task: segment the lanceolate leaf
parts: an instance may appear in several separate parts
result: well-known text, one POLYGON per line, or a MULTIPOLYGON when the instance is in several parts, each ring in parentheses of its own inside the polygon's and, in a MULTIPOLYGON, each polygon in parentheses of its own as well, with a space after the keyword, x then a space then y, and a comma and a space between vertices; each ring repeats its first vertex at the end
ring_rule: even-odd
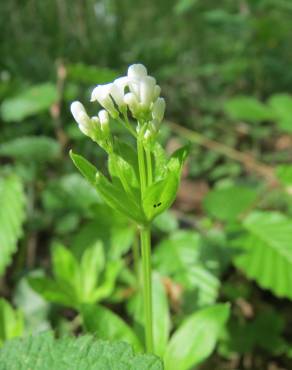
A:
POLYGON ((103 339, 112 340, 121 340, 126 342, 132 345, 135 350, 141 350, 141 344, 136 336, 130 327, 117 315, 108 309, 100 305, 85 305, 82 309, 82 316, 84 321, 84 325, 87 331, 91 332, 96 334, 98 338, 103 339))
MULTIPOLYGON (((23 329, 23 317, 20 312, 13 309, 8 302, 3 299, 0 299, 0 348, 4 341, 18 336, 22 335, 23 329)), ((1 369, 1 363, 0 366, 1 369)))
POLYGON ((103 175, 97 171, 96 167, 80 155, 74 154, 71 150, 70 155, 74 163, 84 177, 96 188, 100 195, 107 205, 125 215, 129 218, 139 223, 144 223, 145 219, 143 212, 140 207, 138 199, 138 194, 133 187, 129 193, 123 188, 121 183, 112 183, 103 175))
POLYGON ((51 333, 46 333, 31 337, 12 340, 6 343, 0 351, 0 370, 26 370, 30 369, 35 370, 163 370, 162 362, 157 357, 150 355, 134 355, 133 351, 128 343, 122 342, 117 342, 111 343, 95 339, 92 335, 81 336, 77 338, 68 337, 55 340, 51 333))
POLYGON ((148 221, 151 221, 155 217, 164 211, 169 208, 175 199, 178 187, 179 181, 178 183, 178 178, 175 173, 169 173, 165 179, 157 182, 153 184, 148 188, 145 196, 143 200, 143 205, 144 211, 148 221))
POLYGON ((271 290, 275 295, 292 299, 292 290, 291 286, 292 276, 292 220, 287 218, 283 215, 276 213, 267 213, 257 212, 250 215, 245 221, 243 226, 247 230, 247 234, 235 242, 239 248, 238 255, 235 259, 236 266, 245 272, 247 276, 255 280, 262 287, 271 290))
POLYGON ((4 273, 5 269, 9 264, 12 256, 15 252, 17 248, 17 242, 22 233, 22 225, 25 218, 25 209, 26 199, 22 183, 21 183, 20 179, 15 176, 10 176, 6 178, 0 179, 0 256, 0 276, 4 273))
POLYGON ((185 321, 173 335, 168 345, 164 358, 165 370, 188 370, 200 363, 210 355, 214 349, 220 333, 229 316, 229 306, 225 304, 218 304, 201 310, 195 313, 185 320, 185 321))
POLYGON ((73 153, 72 149, 70 152, 70 156, 73 162, 80 172, 91 184, 95 186, 96 182, 96 178, 97 170, 95 166, 93 165, 82 156, 77 154, 73 153))

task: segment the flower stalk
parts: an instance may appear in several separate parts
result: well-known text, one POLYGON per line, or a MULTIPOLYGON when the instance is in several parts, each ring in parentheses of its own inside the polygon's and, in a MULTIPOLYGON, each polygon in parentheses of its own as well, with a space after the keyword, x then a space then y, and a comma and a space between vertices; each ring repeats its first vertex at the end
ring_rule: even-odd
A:
POLYGON ((127 75, 119 78, 112 82, 104 85, 97 85, 93 90, 91 96, 91 102, 98 102, 102 108, 96 116, 90 118, 81 102, 72 102, 71 111, 81 131, 104 149, 109 157, 109 171, 112 182, 103 175, 91 164, 81 156, 70 153, 73 161, 80 171, 97 190, 108 205, 119 211, 136 223, 140 234, 140 251, 133 247, 136 273, 141 262, 142 269, 142 285, 146 352, 155 353, 153 334, 152 279, 151 252, 151 225, 154 218, 169 207, 175 198, 178 181, 174 174, 175 170, 179 176, 181 165, 179 157, 175 157, 171 167, 164 166, 164 180, 156 179, 157 167, 154 150, 156 138, 164 115, 165 107, 165 101, 160 95, 161 90, 154 77, 148 75, 146 68, 141 64, 133 64, 128 69, 127 75), (113 121, 121 125, 135 138, 137 154, 135 158, 135 148, 129 148, 128 142, 119 144, 118 140, 113 134, 111 128, 113 121), (155 192, 150 190, 151 185, 155 185, 155 192), (136 160, 138 164, 138 175, 136 169, 136 160), (136 120, 136 126, 132 124, 136 120), (132 155, 134 150, 134 160, 132 155))

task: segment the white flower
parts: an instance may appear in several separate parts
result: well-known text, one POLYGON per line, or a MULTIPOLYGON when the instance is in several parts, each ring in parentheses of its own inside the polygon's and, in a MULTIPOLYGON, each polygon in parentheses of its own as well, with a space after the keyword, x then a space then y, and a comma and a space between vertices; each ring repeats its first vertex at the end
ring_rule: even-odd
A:
POLYGON ((148 76, 147 75, 147 70, 145 66, 141 64, 134 64, 130 66, 129 65, 127 76, 131 79, 139 79, 142 77, 148 76))
POLYGON ((75 101, 71 104, 70 109, 72 114, 80 129, 85 135, 90 136, 91 130, 91 120, 86 111, 83 105, 79 101, 75 101))
POLYGON ((101 124, 108 124, 109 122, 109 115, 107 111, 105 110, 100 110, 98 114, 98 118, 99 118, 101 124))
POLYGON ((112 85, 114 84, 110 83, 108 84, 100 85, 96 86, 92 92, 91 97, 91 101, 98 101, 100 105, 104 108, 111 114, 113 118, 116 118, 119 114, 115 107, 110 94, 111 94, 112 85))
POLYGON ((134 93, 130 92, 130 93, 125 94, 124 98, 124 102, 128 105, 133 114, 135 115, 135 114, 139 108, 139 103, 137 97, 134 93))
POLYGON ((161 89, 159 85, 156 85, 154 88, 154 92, 153 101, 155 101, 159 96, 161 92, 161 89))
POLYGON ((100 123, 100 127, 104 138, 106 138, 108 137, 110 133, 109 120, 109 115, 107 111, 105 110, 100 110, 98 114, 99 121, 100 123))
POLYGON ((160 123, 162 120, 164 115, 165 109, 165 105, 166 107, 165 101, 163 98, 159 97, 153 104, 152 111, 152 115, 153 119, 157 120, 160 123))
POLYGON ((156 80, 153 77, 149 76, 144 76, 140 81, 140 100, 143 106, 143 107, 148 108, 153 100, 154 94, 154 89, 156 84, 156 80))
POLYGON ((124 76, 125 77, 121 77, 115 80, 112 85, 110 91, 110 93, 115 102, 118 106, 121 110, 122 109, 125 107, 124 98, 125 87, 128 85, 129 81, 128 77, 124 76))

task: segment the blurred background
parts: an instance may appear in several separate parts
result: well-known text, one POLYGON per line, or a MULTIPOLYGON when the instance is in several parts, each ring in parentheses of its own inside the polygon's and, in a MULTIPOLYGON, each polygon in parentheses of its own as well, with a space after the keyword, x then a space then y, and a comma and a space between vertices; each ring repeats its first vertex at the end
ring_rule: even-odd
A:
MULTIPOLYGON (((142 62, 160 84, 167 103, 166 115, 161 134, 161 141, 171 152, 183 143, 192 142, 192 151, 184 171, 178 198, 171 212, 159 217, 154 226, 155 268, 166 275, 171 305, 176 322, 195 309, 221 300, 233 302, 233 315, 216 352, 201 369, 292 369, 292 304, 292 164, 292 1, 288 0, 99 0, 7 0, 0 3, 0 222, 0 295, 23 311, 25 326, 20 332, 35 332, 52 327, 60 334, 74 331, 70 325, 75 313, 52 306, 28 286, 27 276, 50 271, 50 250, 52 242, 60 240, 78 255, 98 237, 114 257, 126 256, 135 237, 134 228, 126 228, 127 221, 112 213, 74 169, 68 154, 71 147, 104 169, 105 156, 102 150, 80 133, 70 114, 69 103, 78 98, 92 114, 98 109, 89 103, 90 92, 96 84, 109 82, 125 73, 129 64, 142 62), (262 266, 258 259, 251 272, 250 261, 237 259, 231 251, 234 240, 241 240, 242 234, 253 232, 258 241, 269 256, 269 279, 263 279, 262 266), (184 250, 197 244, 195 235, 199 235, 206 252, 191 257, 183 267, 183 275, 178 275, 165 264, 165 243, 177 243, 184 250), (254 229, 241 223, 245 216, 256 209, 267 218, 255 220, 254 229), (276 217, 286 222, 264 241, 276 217), (272 255, 275 245, 288 250, 286 257, 272 255), (204 273, 204 283, 191 269, 196 263, 204 273), (273 261, 279 261, 279 270, 273 266, 273 261), (277 239, 285 233, 285 241, 277 239)), ((119 292, 125 289, 126 279, 119 278, 114 301, 120 303, 119 292)), ((0 336, 0 343, 19 332, 12 333, 0 336)), ((126 136, 119 127, 113 127, 117 135, 126 136)))

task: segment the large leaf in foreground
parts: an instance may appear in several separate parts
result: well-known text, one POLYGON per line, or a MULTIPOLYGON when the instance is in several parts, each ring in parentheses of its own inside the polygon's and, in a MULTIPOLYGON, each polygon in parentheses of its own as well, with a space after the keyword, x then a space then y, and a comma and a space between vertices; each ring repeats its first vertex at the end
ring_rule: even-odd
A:
POLYGON ((157 358, 151 355, 135 355, 128 344, 121 342, 110 343, 105 341, 97 340, 92 335, 81 336, 77 338, 62 338, 58 340, 54 340, 52 333, 45 333, 40 335, 23 339, 18 339, 7 342, 0 351, 0 370, 86 370, 163 370, 161 361, 157 358))
POLYGON ((22 183, 21 182, 18 177, 12 175, 6 178, 0 180, 0 257, 0 276, 3 274, 5 269, 10 262, 11 258, 17 247, 17 242, 22 233, 22 226, 25 216, 25 207, 26 199, 22 183))
POLYGON ((292 220, 278 213, 267 213, 257 212, 250 215, 245 221, 243 225, 248 232, 245 236, 237 241, 236 245, 240 247, 238 255, 235 259, 236 266, 243 270, 247 276, 255 280, 262 287, 271 290, 275 295, 292 299, 292 220))

